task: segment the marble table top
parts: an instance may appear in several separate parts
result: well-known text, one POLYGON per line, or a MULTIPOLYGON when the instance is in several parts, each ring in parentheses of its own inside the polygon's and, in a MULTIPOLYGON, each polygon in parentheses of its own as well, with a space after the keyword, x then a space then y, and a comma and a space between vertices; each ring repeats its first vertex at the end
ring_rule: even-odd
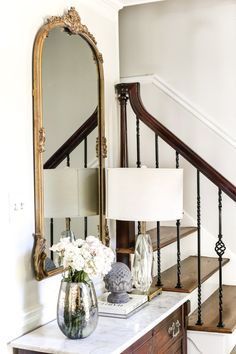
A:
POLYGON ((54 354, 119 354, 159 323, 180 306, 189 299, 189 294, 169 292, 164 292, 150 302, 142 309, 128 319, 124 319, 105 317, 99 317, 98 325, 95 331, 88 337, 84 339, 73 340, 66 338, 60 330, 55 320, 44 325, 14 340, 10 343, 11 347, 16 348, 54 354))

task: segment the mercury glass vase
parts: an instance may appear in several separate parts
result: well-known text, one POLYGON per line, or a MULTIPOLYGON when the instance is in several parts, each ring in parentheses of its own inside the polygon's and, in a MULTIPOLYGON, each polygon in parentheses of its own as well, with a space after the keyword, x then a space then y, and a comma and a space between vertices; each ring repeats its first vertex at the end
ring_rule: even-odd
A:
POLYGON ((148 234, 139 234, 136 241, 134 256, 133 266, 132 271, 133 283, 136 289, 143 293, 147 293, 148 290, 152 282, 152 276, 153 256, 153 252, 151 239, 148 234))
POLYGON ((97 299, 93 283, 90 279, 89 281, 83 282, 70 282, 62 281, 61 284, 58 298, 57 309, 57 322, 60 329, 64 335, 71 339, 77 339, 84 338, 90 335, 95 329, 97 325, 98 317, 98 312, 97 299))

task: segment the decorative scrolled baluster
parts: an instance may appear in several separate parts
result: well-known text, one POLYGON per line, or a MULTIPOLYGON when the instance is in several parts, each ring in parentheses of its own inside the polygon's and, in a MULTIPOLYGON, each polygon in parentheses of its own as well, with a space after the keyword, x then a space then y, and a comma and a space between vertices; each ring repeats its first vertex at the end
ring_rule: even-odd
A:
POLYGON ((198 169, 197 172, 197 242, 198 256, 197 260, 198 270, 198 316, 197 320, 196 325, 201 325, 203 324, 201 316, 201 205, 200 186, 200 173, 198 169))
MULTIPOLYGON (((85 137, 84 140, 84 168, 87 168, 87 137, 85 137)), ((84 220, 84 237, 87 238, 88 230, 88 219, 85 215, 84 220)))
MULTIPOLYGON (((71 218, 70 217, 66 217, 66 226, 67 224, 66 230, 70 230, 71 220, 71 218)), ((66 159, 66 163, 67 167, 70 167, 70 154, 67 154, 66 159)))
POLYGON ((138 117, 136 117, 136 139, 137 155, 137 159, 136 164, 137 168, 140 168, 141 167, 140 150, 140 122, 138 117))
MULTIPOLYGON (((52 247, 54 242, 54 222, 53 218, 50 218, 50 247, 52 247)), ((50 257, 52 261, 53 259, 54 252, 52 251, 50 251, 50 257)))
MULTIPOLYGON (((181 260, 180 243, 180 220, 177 220, 176 222, 176 226, 177 244, 177 279, 176 288, 182 288, 181 279, 181 260)), ((179 154, 176 150, 176 167, 178 170, 179 166, 179 154)))
MULTIPOLYGON (((136 164, 137 168, 139 168, 141 167, 140 150, 140 122, 138 117, 136 117, 136 140, 137 158, 136 164)), ((141 224, 142 223, 138 222, 138 234, 142 233, 141 232, 141 224)))
POLYGON ((215 250, 218 256, 219 264, 219 321, 217 325, 217 327, 223 328, 224 327, 223 318, 223 295, 222 274, 222 257, 225 252, 226 248, 224 243, 222 240, 223 235, 222 234, 222 192, 220 188, 218 191, 218 203, 219 223, 219 228, 218 241, 217 241, 215 246, 215 250))
MULTIPOLYGON (((156 285, 158 286, 162 286, 163 285, 161 279, 161 257, 160 246, 161 248, 160 241, 160 223, 158 220, 156 225, 157 233, 157 281, 156 285)), ((159 147, 158 136, 159 135, 155 134, 155 167, 158 168, 159 168, 159 147)))
POLYGON ((176 167, 178 170, 179 166, 179 154, 176 150, 176 167))

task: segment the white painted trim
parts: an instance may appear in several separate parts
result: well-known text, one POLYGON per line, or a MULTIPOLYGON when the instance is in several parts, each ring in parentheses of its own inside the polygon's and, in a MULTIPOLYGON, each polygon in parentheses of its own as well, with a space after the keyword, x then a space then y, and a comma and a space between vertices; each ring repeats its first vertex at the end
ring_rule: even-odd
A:
POLYGON ((40 319, 41 321, 43 308, 42 306, 36 306, 35 308, 28 311, 22 314, 22 332, 25 333, 33 328, 34 328, 40 324, 40 319))
MULTIPOLYGON (((17 324, 16 322, 12 332, 7 334, 7 337, 4 338, 6 342, 7 343, 8 343, 14 338, 16 338, 36 328, 44 323, 48 322, 48 318, 46 317, 47 320, 43 322, 42 319, 44 317, 45 313, 45 309, 41 306, 39 305, 24 312, 23 310, 15 315, 17 319, 17 324)), ((49 319, 52 320, 52 318, 49 319)))
POLYGON ((113 9, 117 10, 118 11, 124 7, 124 4, 122 0, 102 0, 104 3, 113 9))
POLYGON ((102 0, 106 3, 110 5, 114 8, 119 10, 123 8, 124 7, 136 5, 146 4, 156 2, 161 2, 166 0, 102 0))
POLYGON ((151 83, 154 85, 176 102, 192 114, 196 118, 213 131, 219 136, 226 142, 234 148, 236 148, 236 140, 230 135, 218 124, 214 118, 204 113, 184 96, 172 87, 157 75, 155 74, 150 74, 152 75, 134 76, 135 77, 122 78, 121 82, 135 82, 137 81, 143 84, 151 83))
POLYGON ((142 84, 149 84, 153 82, 153 78, 155 76, 152 74, 148 74, 150 75, 135 76, 123 77, 120 79, 121 83, 138 82, 140 82, 142 84))
POLYGON ((131 6, 135 5, 146 4, 155 2, 166 1, 164 0, 124 0, 122 2, 124 7, 125 6, 131 6))

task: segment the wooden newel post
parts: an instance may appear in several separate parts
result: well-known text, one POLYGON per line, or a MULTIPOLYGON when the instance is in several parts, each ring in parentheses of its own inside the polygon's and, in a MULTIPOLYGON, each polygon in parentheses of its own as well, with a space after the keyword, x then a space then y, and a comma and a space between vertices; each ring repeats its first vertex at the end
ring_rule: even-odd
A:
MULTIPOLYGON (((116 84, 116 90, 120 104, 120 167, 128 167, 128 152, 127 129, 127 102, 129 99, 129 92, 128 85, 124 84, 116 84)), ((135 223, 128 221, 122 221, 116 220, 116 237, 117 257, 117 261, 122 262, 129 266, 130 266, 130 261, 129 254, 122 253, 122 248, 126 248, 134 247, 135 241, 135 223)))

